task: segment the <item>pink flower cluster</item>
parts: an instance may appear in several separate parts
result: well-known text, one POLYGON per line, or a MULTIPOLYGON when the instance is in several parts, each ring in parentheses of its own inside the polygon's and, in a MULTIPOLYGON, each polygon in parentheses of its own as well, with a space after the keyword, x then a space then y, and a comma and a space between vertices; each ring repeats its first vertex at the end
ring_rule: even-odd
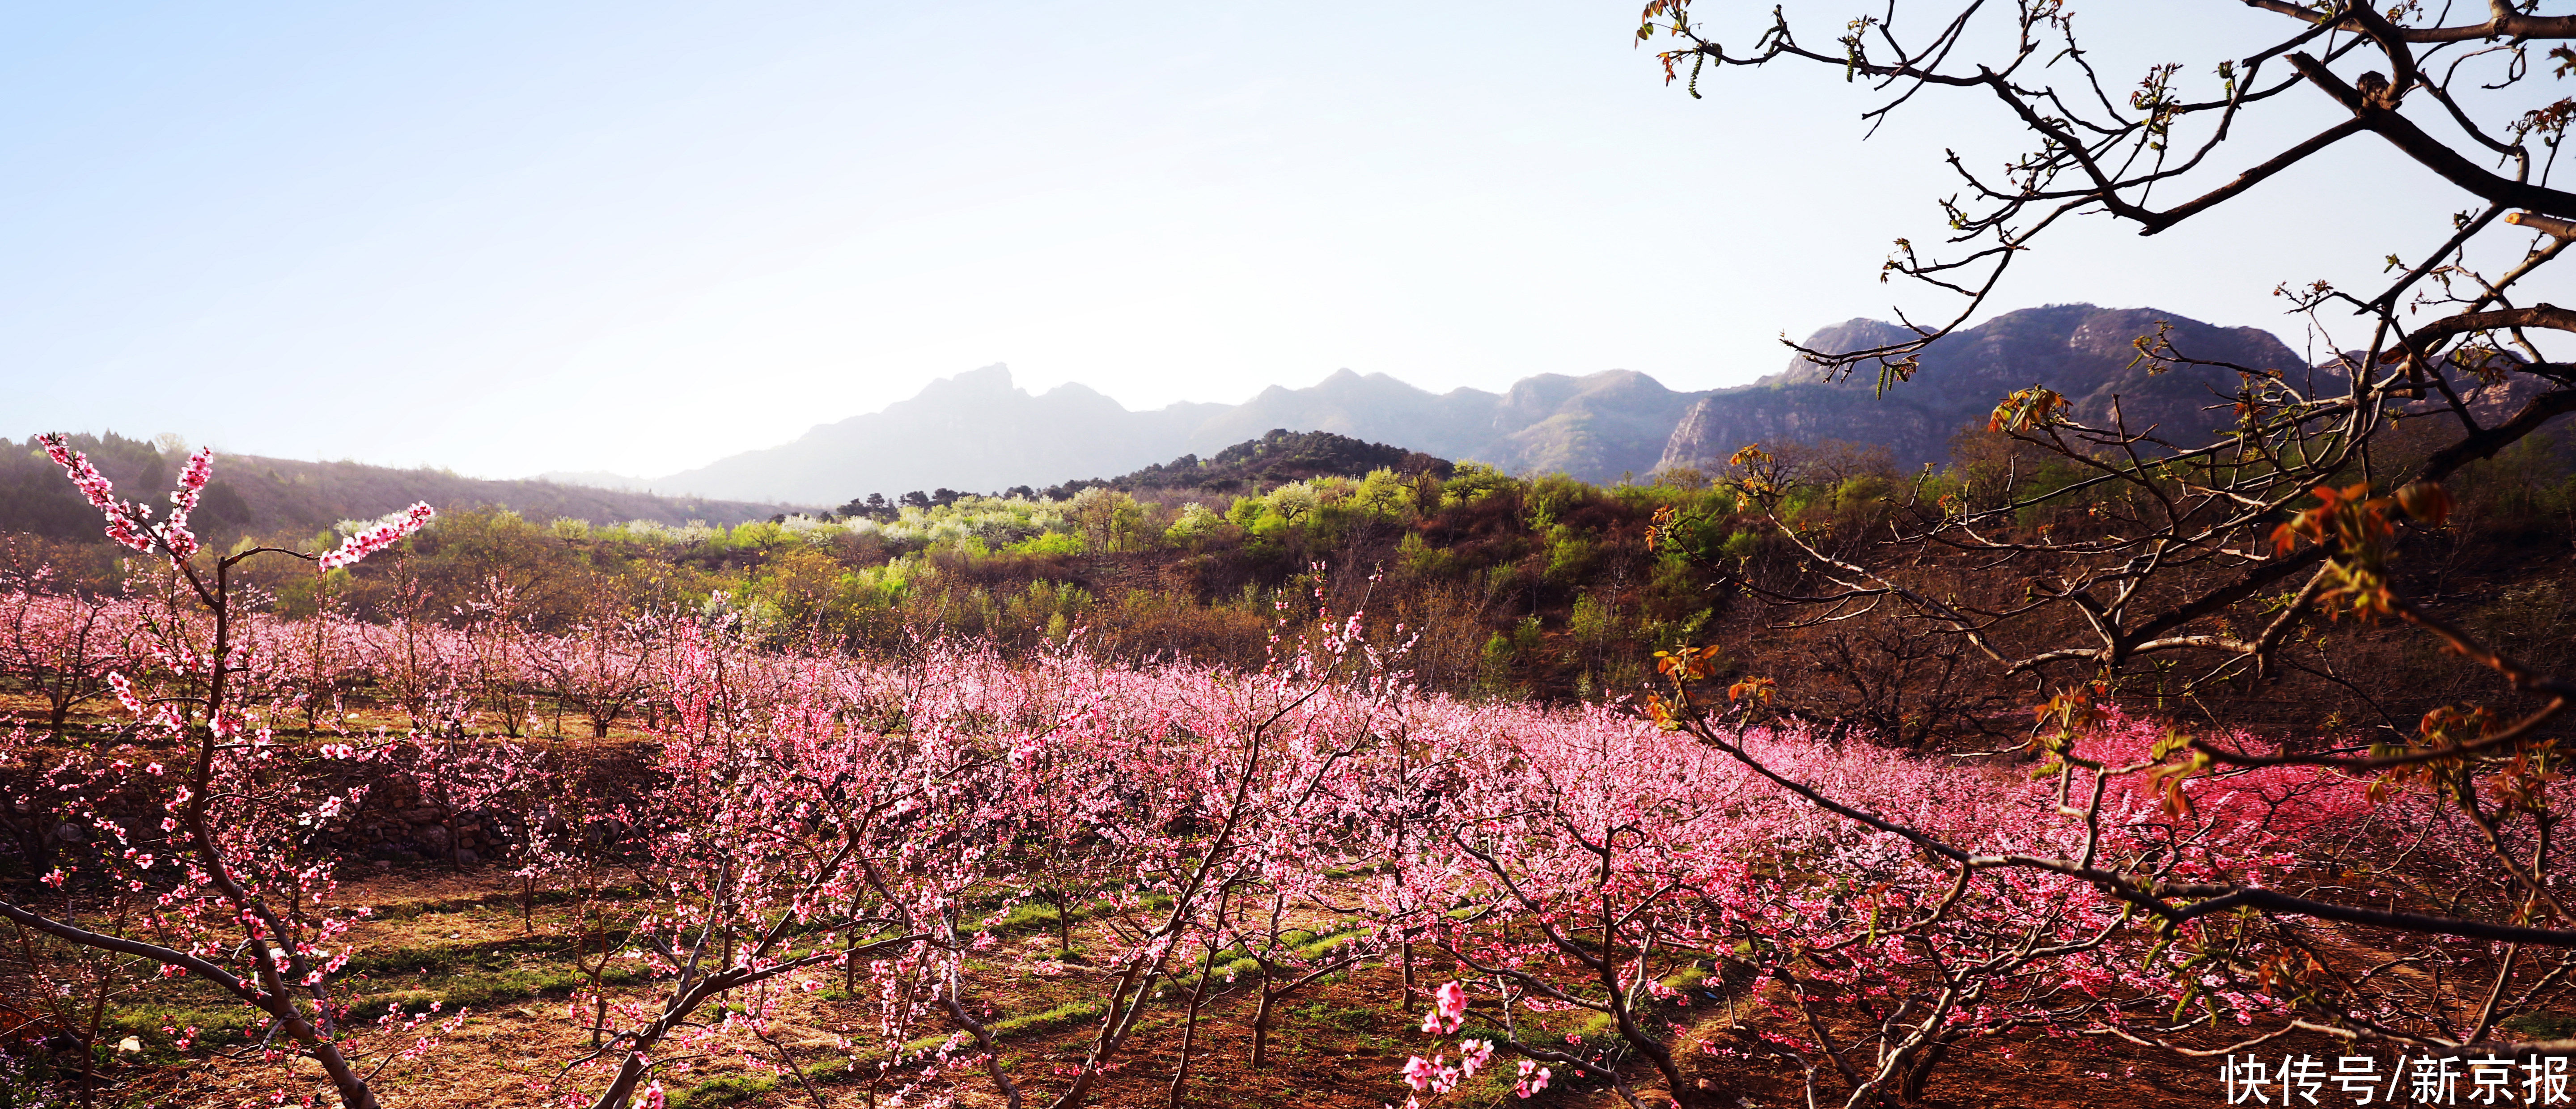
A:
POLYGON ((1541 1067, 1531 1060, 1523 1059, 1518 1064, 1519 1081, 1515 1084, 1515 1094, 1524 1099, 1532 1097, 1546 1088, 1552 1076, 1549 1068, 1541 1067))
POLYGON ((188 527, 188 519, 196 506, 211 475, 212 448, 201 448, 192 454, 182 471, 179 485, 171 493, 173 508, 165 523, 158 529, 175 558, 184 559, 194 554, 201 546, 188 527))
POLYGON ((426 526, 435 517, 435 509, 423 501, 413 505, 399 516, 381 522, 346 538, 340 547, 321 556, 320 563, 323 569, 337 569, 352 565, 426 526))
POLYGON ((1433 992, 1434 1007, 1426 1014, 1422 1027, 1425 1032, 1442 1035, 1453 1033, 1461 1027, 1466 1004, 1466 996, 1462 984, 1453 981, 1442 985, 1433 992))
MULTIPOLYGON (((1487 1039, 1467 1038, 1459 1042, 1460 1061, 1455 1067, 1445 1064, 1445 1056, 1436 1054, 1428 1060, 1415 1056, 1409 1057, 1400 1074, 1414 1091, 1445 1095, 1492 1062, 1496 1044, 1487 1039)), ((1456 1032, 1463 1024, 1468 998, 1462 983, 1453 980, 1433 990, 1433 1007, 1427 1012, 1422 1027, 1425 1032, 1444 1035, 1456 1032)), ((1521 1080, 1515 1091, 1525 1099, 1546 1086, 1548 1074, 1538 1069, 1535 1084, 1530 1079, 1536 1064, 1524 1059, 1520 1065, 1521 1080)), ((1419 1098, 1408 1098, 1407 1107, 1419 1107, 1419 1098)))
POLYGON ((48 457, 65 471, 87 501, 106 517, 106 534, 114 541, 133 550, 149 552, 151 540, 139 522, 147 511, 141 506, 118 500, 115 496, 113 483, 102 474, 84 453, 71 449, 66 438, 61 433, 50 433, 38 437, 48 457))
POLYGON ((1417 1091, 1426 1091, 1435 1095, 1446 1094, 1464 1077, 1458 1068, 1445 1065, 1444 1057, 1436 1055, 1428 1060, 1418 1056, 1409 1057, 1401 1072, 1407 1084, 1417 1091))
MULTIPOLYGON (((1491 1041, 1473 1038, 1460 1041, 1460 1059, 1457 1066, 1445 1064, 1445 1056, 1436 1054, 1429 1060, 1411 1055, 1400 1073, 1414 1090, 1440 1095, 1450 1092, 1465 1078, 1471 1077, 1491 1061, 1495 1048, 1491 1041)), ((1545 1085, 1546 1079, 1543 1071, 1536 1085, 1530 1085, 1526 1079, 1534 1065, 1525 1059, 1522 1064, 1523 1084, 1530 1088, 1519 1095, 1526 1098, 1545 1085)))
POLYGON ((173 507, 167 518, 157 525, 150 522, 150 509, 145 505, 116 498, 113 484, 83 453, 72 449, 67 438, 58 432, 38 437, 49 458, 64 470, 92 507, 103 513, 106 534, 114 541, 135 551, 150 552, 156 537, 172 560, 184 562, 202 549, 202 543, 187 526, 210 478, 213 455, 211 448, 201 448, 192 454, 182 469, 178 485, 169 493, 173 507))

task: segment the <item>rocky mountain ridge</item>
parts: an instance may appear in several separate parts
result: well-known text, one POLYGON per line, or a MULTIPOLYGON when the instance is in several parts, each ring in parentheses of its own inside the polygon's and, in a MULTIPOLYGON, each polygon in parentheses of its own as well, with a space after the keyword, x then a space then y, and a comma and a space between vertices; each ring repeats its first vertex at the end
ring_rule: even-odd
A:
MULTIPOLYGON (((2196 439, 2230 422, 2237 372, 2222 367, 2164 362, 2143 356, 2136 340, 2161 334, 2175 352, 2192 359, 2263 369, 2297 370, 2308 363, 2270 333, 2252 327, 2224 328, 2149 309, 2107 309, 2071 303, 2014 311, 1946 337, 1921 350, 1913 376, 1877 396, 1878 379, 1867 367, 1837 381, 1804 356, 1793 356, 1784 369, 1743 387, 1711 393, 1697 401, 1669 435, 1655 468, 1711 467, 1747 442, 1832 439, 1887 447, 1898 463, 1910 467, 1947 458, 1949 439, 1963 427, 1981 424, 1999 400, 2016 389, 2042 384, 2067 396, 2078 418, 2102 424, 2116 416, 2130 429, 2176 440, 2196 439)), ((1881 321, 1854 320, 1819 331, 1804 344, 1812 350, 1849 352, 1900 341, 1906 332, 1881 321)))

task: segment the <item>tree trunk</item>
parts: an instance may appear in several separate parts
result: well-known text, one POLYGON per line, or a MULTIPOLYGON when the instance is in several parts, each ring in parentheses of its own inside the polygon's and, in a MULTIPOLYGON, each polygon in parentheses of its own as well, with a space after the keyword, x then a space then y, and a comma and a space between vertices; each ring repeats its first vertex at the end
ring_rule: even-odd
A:
POLYGON ((1213 935, 1198 978, 1190 994, 1178 1064, 1167 1094, 1167 1108, 1176 1109, 1180 1106, 1191 1068, 1196 1026, 1213 972, 1213 964, 1216 953, 1213 935))
POLYGON ((1259 999, 1253 1022, 1253 1043, 1249 1065, 1256 1070, 1268 1066, 1268 1050, 1270 1026, 1277 998, 1272 989, 1274 973, 1267 958, 1260 961, 1261 973, 1259 999))
POLYGON ((1413 942, 1408 938, 1401 946, 1402 992, 1401 1007, 1409 1012, 1417 1006, 1418 987, 1413 956, 1413 942))
POLYGON ((1926 1047, 1918 1049, 1906 1070, 1899 1087, 1899 1096, 1903 1103, 1909 1105, 1921 1105, 1931 1072, 1946 1056, 1949 1047, 1946 1041, 1936 1041, 1926 1047))

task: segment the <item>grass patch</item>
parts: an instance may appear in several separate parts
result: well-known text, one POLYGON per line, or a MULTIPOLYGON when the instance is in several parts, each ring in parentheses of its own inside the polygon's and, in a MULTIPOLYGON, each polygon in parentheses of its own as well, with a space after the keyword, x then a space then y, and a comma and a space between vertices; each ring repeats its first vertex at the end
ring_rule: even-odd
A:
MULTIPOLYGON (((989 1024, 988 1029, 997 1040, 1007 1036, 1047 1032, 1099 1018, 1105 1011, 1104 1003, 1097 1001, 1078 1001, 1067 1003, 1042 1012, 1013 1017, 989 1024)), ((923 1037, 906 1043, 902 1049, 907 1056, 934 1050, 950 1038, 949 1033, 923 1037)))
MULTIPOLYGON (((1293 950, 1300 959, 1313 960, 1361 937, 1363 931, 1356 929, 1347 929, 1314 937, 1293 946, 1293 950)), ((1242 954, 1242 948, 1237 946, 1219 954, 1219 960, 1208 973, 1208 977, 1222 978, 1260 973, 1260 961, 1242 954)), ((1186 992, 1197 987, 1202 976, 1194 974, 1182 974, 1168 978, 1169 988, 1186 992)), ((1292 979, 1302 972, 1289 968, 1284 978, 1292 979)))
MULTIPOLYGON (((589 984, 587 976, 569 968, 544 968, 433 978, 410 988, 363 996, 357 1005, 380 1012, 385 1004, 401 1004, 407 1012, 422 1012, 430 1001, 438 1001, 446 1009, 465 1007, 483 1009, 532 998, 567 995, 589 984)), ((614 964, 600 977, 603 986, 618 987, 633 985, 648 979, 638 968, 614 964)))
POLYGON ((2548 1013, 2525 1013, 2500 1022, 2503 1026, 2538 1038, 2561 1039, 2576 1037, 2576 1014, 2548 1013))
MULTIPOLYGON (((1060 914, 1053 904, 1027 900, 1014 907, 989 929, 996 936, 1016 935, 1041 930, 1054 930, 1059 926, 1060 914)), ((1072 915, 1074 920, 1080 921, 1085 915, 1078 907, 1072 915)))
MULTIPOLYGON (((393 901, 369 905, 372 919, 378 922, 407 919, 430 914, 460 913, 477 909, 507 910, 509 915, 517 916, 522 906, 521 891, 512 890, 478 895, 393 901)), ((642 899, 650 892, 640 886, 622 885, 592 890, 587 899, 596 902, 623 903, 642 899)), ((583 899, 573 891, 540 887, 528 903, 535 907, 562 905, 583 899)), ((365 877, 354 873, 343 877, 365 877)))
MULTIPOLYGON (((482 942, 424 943, 397 947, 389 946, 352 957, 347 964, 344 974, 380 977, 401 974, 406 975, 452 973, 465 966, 484 971, 510 970, 514 956, 563 957, 567 941, 562 937, 542 934, 482 942)), ((612 941, 622 946, 625 937, 623 933, 612 934, 612 941)))
MULTIPOLYGON (((1033 932, 1058 930, 1061 926, 1058 911, 1053 904, 1036 900, 1028 900, 1016 905, 986 931, 998 937, 1021 935, 1033 932)), ((1096 918, 1114 904, 1110 899, 1101 899, 1074 907, 1070 913, 1070 924, 1079 924, 1096 918)), ((1140 899, 1139 907, 1147 911, 1169 909, 1171 901, 1169 895, 1156 893, 1140 899)), ((972 929, 961 929, 961 934, 971 934, 972 929)))
POLYGON ((668 1100, 669 1109, 717 1109, 744 1101, 774 1089, 777 1083, 772 1079, 763 1077, 723 1076, 701 1083, 687 1091, 671 1096, 668 1100))
POLYGON ((1298 1019, 1304 1022, 1356 1033, 1373 1033, 1389 1019, 1386 1014, 1363 1008, 1334 1006, 1326 1002, 1318 1001, 1289 1011, 1298 1019))
MULTIPOLYGON (((342 996, 361 1017, 371 1020, 394 1007, 411 1016, 427 1013, 434 1002, 447 1014, 462 1009, 488 1011, 533 998, 566 996, 587 984, 587 977, 561 965, 496 972, 407 978, 394 981, 342 981, 342 996)), ((162 1027, 198 1028, 197 1041, 207 1047, 239 1047, 258 1014, 247 1006, 226 1004, 176 1006, 157 1004, 121 1006, 106 1017, 102 1026, 118 1036, 132 1034, 149 1044, 167 1043, 171 1037, 161 1031, 162 1027)), ((646 982, 647 976, 633 966, 615 965, 602 976, 602 984, 615 988, 646 982)))

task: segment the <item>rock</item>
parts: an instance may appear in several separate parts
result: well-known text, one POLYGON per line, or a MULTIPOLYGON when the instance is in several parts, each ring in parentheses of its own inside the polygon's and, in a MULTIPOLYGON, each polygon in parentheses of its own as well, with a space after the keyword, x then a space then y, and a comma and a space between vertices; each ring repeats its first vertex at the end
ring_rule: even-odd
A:
POLYGON ((457 863, 461 866, 472 866, 480 863, 480 857, 475 851, 465 848, 459 848, 455 854, 457 863))

